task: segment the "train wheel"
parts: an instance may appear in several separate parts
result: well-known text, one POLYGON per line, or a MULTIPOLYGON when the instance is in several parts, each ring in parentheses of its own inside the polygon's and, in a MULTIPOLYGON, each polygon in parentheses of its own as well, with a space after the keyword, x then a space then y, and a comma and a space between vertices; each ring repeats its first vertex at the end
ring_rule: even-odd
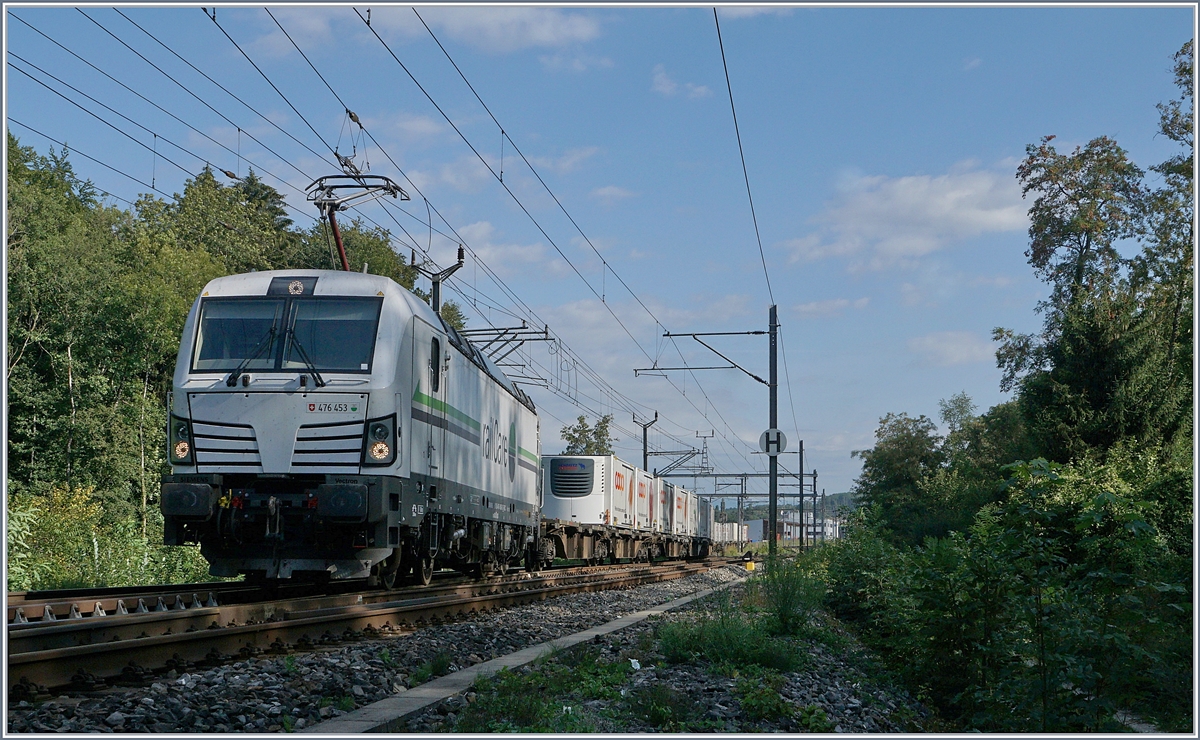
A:
POLYGON ((502 576, 507 574, 509 568, 509 564, 507 559, 503 558, 497 562, 495 567, 495 571, 498 575, 502 576))
POLYGON ((398 577, 402 564, 402 554, 401 550, 397 549, 386 559, 377 566, 378 570, 378 585, 387 590, 392 590, 396 588, 398 577))
POLYGON ((419 585, 428 586, 432 580, 434 569, 434 563, 432 558, 427 556, 421 556, 413 566, 413 571, 414 579, 419 585))

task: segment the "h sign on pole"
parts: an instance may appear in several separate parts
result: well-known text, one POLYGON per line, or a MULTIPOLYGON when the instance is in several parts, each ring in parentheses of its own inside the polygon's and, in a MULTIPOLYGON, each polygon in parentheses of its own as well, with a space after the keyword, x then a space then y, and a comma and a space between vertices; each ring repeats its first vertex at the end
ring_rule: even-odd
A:
POLYGON ((759 444, 760 450, 769 456, 774 457, 786 450, 787 442, 786 436, 781 430, 772 428, 765 431, 760 436, 759 444))

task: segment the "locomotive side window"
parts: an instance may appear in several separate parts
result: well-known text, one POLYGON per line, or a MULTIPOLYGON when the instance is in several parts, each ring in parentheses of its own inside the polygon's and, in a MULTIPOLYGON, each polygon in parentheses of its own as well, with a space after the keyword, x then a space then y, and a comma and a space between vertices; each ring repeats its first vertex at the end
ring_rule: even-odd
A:
POLYGON ((438 392, 440 385, 440 342, 436 337, 431 340, 430 362, 431 382, 432 393, 438 392))
POLYGON ((248 299, 206 299, 202 305, 192 367, 192 371, 226 371, 234 369, 244 362, 246 370, 268 370, 275 366, 277 348, 282 332, 281 320, 284 304, 284 300, 252 298, 248 299))

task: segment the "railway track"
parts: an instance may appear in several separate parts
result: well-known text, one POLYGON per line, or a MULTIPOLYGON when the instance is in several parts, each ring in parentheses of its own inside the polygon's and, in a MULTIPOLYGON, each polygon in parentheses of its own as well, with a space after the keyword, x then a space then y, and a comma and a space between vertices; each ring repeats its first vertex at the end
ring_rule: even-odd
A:
MULTIPOLYGON (((724 558, 711 558, 704 561, 563 568, 535 574, 519 573, 477 581, 451 577, 427 586, 394 591, 353 591, 342 593, 273 595, 255 600, 233 588, 220 590, 225 597, 244 598, 244 602, 137 611, 74 618, 8 624, 8 688, 10 700, 35 699, 55 690, 97 690, 110 685, 139 685, 154 676, 175 668, 179 672, 266 653, 281 654, 408 631, 419 626, 475 612, 535 601, 565 594, 639 585, 685 577, 729 562, 724 558)), ((125 597, 109 593, 93 600, 102 602, 125 597)))

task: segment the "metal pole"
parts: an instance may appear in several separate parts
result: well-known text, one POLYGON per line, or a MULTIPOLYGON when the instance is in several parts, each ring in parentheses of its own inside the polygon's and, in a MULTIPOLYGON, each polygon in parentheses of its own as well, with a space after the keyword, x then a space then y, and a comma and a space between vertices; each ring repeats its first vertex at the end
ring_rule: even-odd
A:
POLYGON ((650 471, 648 464, 648 428, 656 423, 658 419, 658 413, 656 410, 654 419, 644 424, 637 421, 636 413, 633 416, 634 423, 642 427, 643 433, 643 464, 642 469, 648 472, 650 471))
POLYGON ((747 479, 743 476, 741 479, 741 486, 738 498, 738 529, 737 538, 741 547, 742 540, 743 524, 743 502, 746 492, 746 485, 747 479))
POLYGON ((825 496, 826 496, 824 488, 821 492, 821 542, 824 543, 826 539, 825 496))
MULTIPOLYGON (((769 354, 770 364, 769 403, 770 429, 777 429, 777 307, 773 304, 769 310, 769 354)), ((777 521, 778 511, 778 475, 777 456, 771 455, 769 461, 769 555, 774 557, 776 553, 777 521)))
POLYGON ((813 533, 813 544, 816 545, 816 523, 817 501, 817 472, 814 468, 813 475, 813 496, 812 500, 813 522, 814 526, 813 533))
POLYGON ((807 532, 808 526, 805 520, 804 509, 805 511, 804 454, 804 442, 802 439, 798 441, 799 447, 799 482, 798 493, 800 528, 801 531, 800 544, 802 550, 807 543, 807 532))

